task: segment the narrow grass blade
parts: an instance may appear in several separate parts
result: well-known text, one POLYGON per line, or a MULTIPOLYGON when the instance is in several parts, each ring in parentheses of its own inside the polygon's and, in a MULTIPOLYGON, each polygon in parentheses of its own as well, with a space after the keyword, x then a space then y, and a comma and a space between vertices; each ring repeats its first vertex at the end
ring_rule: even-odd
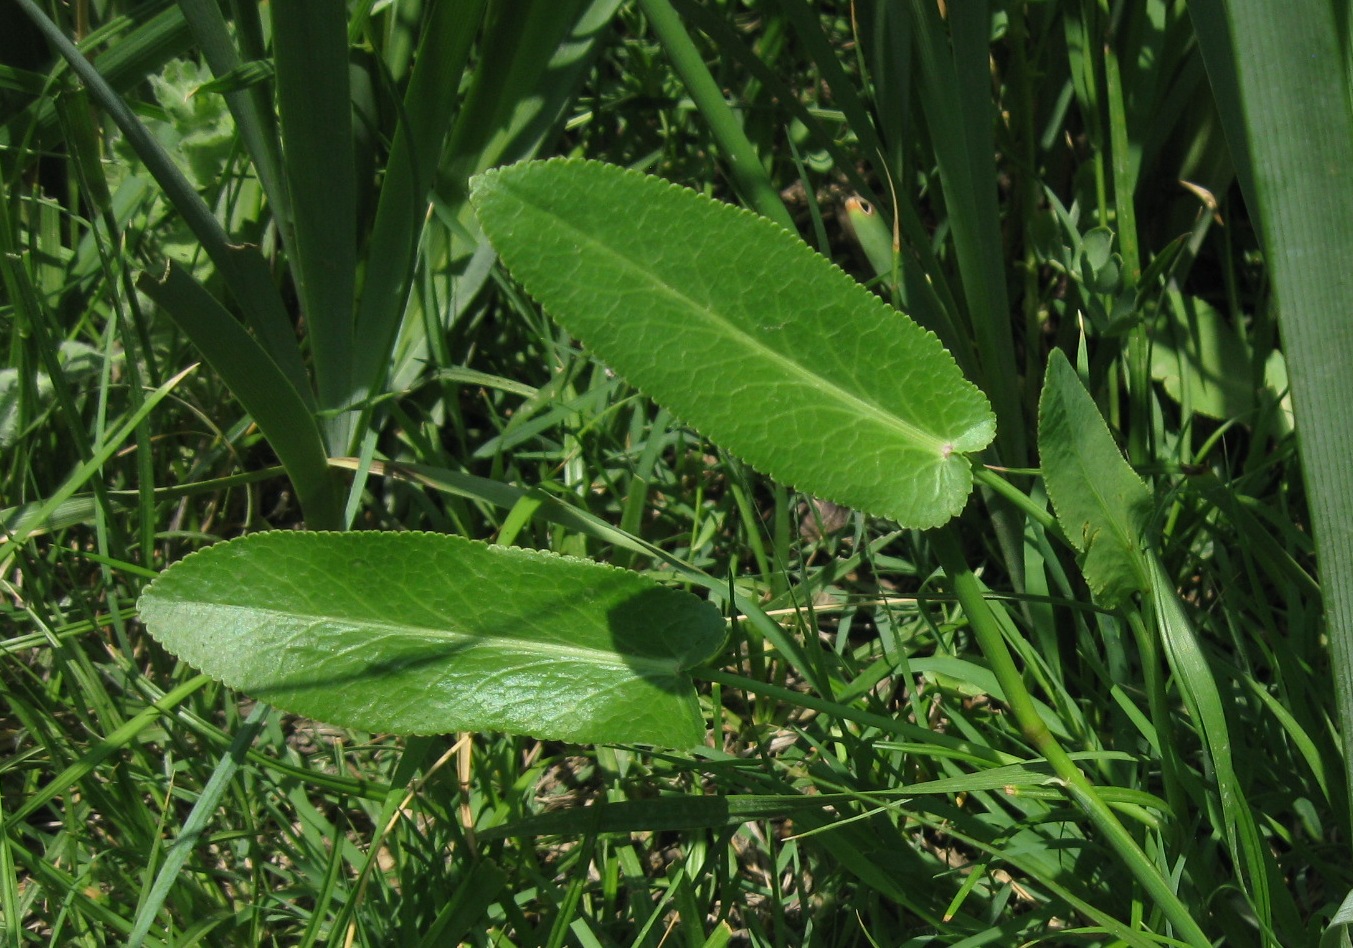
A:
MULTIPOLYGON (((291 194, 295 236, 290 264, 295 274, 310 343, 320 409, 335 411, 358 401, 365 393, 354 391, 351 379, 354 341, 353 330, 356 267, 356 180, 345 5, 337 0, 303 3, 279 3, 272 6, 274 55, 286 178, 291 194)), ((335 416, 328 421, 334 449, 347 450, 351 437, 351 417, 335 416)))
POLYGON ((355 349, 354 385, 372 394, 389 369, 390 350, 404 314, 420 236, 428 214, 428 194, 435 177, 438 155, 456 112, 457 94, 485 1, 467 3, 441 0, 433 5, 422 37, 391 146, 370 241, 361 298, 356 316, 355 336, 364 343, 355 349))
POLYGON ((947 29, 935 4, 905 4, 904 9, 911 14, 922 83, 918 91, 933 141, 970 322, 983 369, 983 382, 1002 425, 997 443, 1004 463, 1022 467, 1026 458, 1025 429, 1005 279, 1000 212, 997 201, 993 109, 988 76, 990 13, 986 2, 955 3, 949 10, 947 29))
POLYGON ((88 751, 44 786, 29 794, 22 805, 9 814, 4 824, 4 832, 8 836, 12 828, 91 773, 107 758, 123 749, 164 715, 174 713, 180 704, 211 681, 206 675, 199 675, 176 687, 162 698, 139 712, 101 740, 88 751))
POLYGON ((137 427, 151 412, 196 366, 192 366, 167 381, 147 396, 141 406, 106 435, 102 441, 92 447, 91 456, 75 470, 65 482, 35 510, 28 514, 9 539, 15 545, 27 538, 29 530, 41 530, 49 521, 113 456, 135 431, 137 427))
POLYGON ((664 832, 736 826, 749 821, 786 818, 808 809, 820 810, 838 801, 830 795, 797 796, 749 795, 719 796, 677 796, 647 800, 604 803, 560 812, 550 812, 481 831, 478 837, 483 840, 530 835, 628 834, 635 832, 664 832))
POLYGON ((439 948, 444 945, 464 943, 466 936, 483 931, 485 926, 484 918, 510 880, 509 874, 490 859, 482 859, 467 866, 466 874, 459 883, 417 943, 416 948, 439 948))
POLYGON ((754 147, 750 142, 669 0, 638 0, 640 5, 663 46, 728 162, 730 173, 744 202, 761 214, 789 229, 794 230, 793 222, 754 147))
POLYGON ((985 599, 982 585, 966 563, 957 533, 950 526, 931 534, 944 568, 980 646, 1006 696, 1006 700, 1025 737, 1047 759, 1062 780, 1066 794, 1090 820, 1117 857, 1172 922, 1186 943, 1198 948, 1211 944, 1187 905, 1180 898, 1173 883, 1146 854, 1136 839, 1128 832, 1096 788, 1041 719, 1009 648, 994 605, 985 599))
POLYGON ((199 842, 228 788, 229 783, 245 760, 245 752, 265 723, 264 719, 270 710, 266 704, 258 703, 251 712, 236 735, 228 752, 218 762, 209 781, 197 798, 177 837, 168 849, 150 891, 138 906, 133 929, 127 941, 128 948, 139 948, 144 943, 154 921, 194 848, 199 842))
POLYGON ((444 196, 456 215, 464 207, 465 187, 471 176, 501 163, 517 161, 535 155, 548 139, 591 64, 619 6, 619 0, 559 0, 553 3, 533 6, 530 17, 519 17, 507 8, 494 8, 479 42, 480 58, 444 154, 438 180, 446 183, 444 196))
POLYGON ((725 639, 722 619, 712 605, 629 572, 585 561, 514 548, 494 547, 453 536, 424 534, 282 532, 251 535, 199 551, 167 569, 143 594, 138 606, 148 629, 167 649, 228 685, 295 713, 366 730, 413 734, 495 730, 577 742, 637 742, 685 748, 702 743, 705 727, 686 669, 710 657, 725 639))
POLYGON ((1244 869, 1247 893, 1264 929, 1271 930, 1273 920, 1266 862, 1266 844, 1259 831, 1233 762, 1233 748, 1226 716, 1224 699, 1205 657, 1197 635, 1159 559, 1152 554, 1149 558, 1151 602, 1155 609, 1159 632, 1169 664, 1203 744, 1211 767, 1221 810, 1221 829, 1233 860, 1244 869))
POLYGON ((747 211, 721 204, 663 181, 594 162, 556 161, 513 166, 477 177, 471 197, 482 223, 514 275, 570 330, 637 386, 709 437, 786 484, 845 506, 891 517, 910 527, 942 524, 962 508, 972 488, 971 463, 963 454, 983 449, 994 435, 994 420, 984 397, 960 373, 938 341, 781 228, 747 211))

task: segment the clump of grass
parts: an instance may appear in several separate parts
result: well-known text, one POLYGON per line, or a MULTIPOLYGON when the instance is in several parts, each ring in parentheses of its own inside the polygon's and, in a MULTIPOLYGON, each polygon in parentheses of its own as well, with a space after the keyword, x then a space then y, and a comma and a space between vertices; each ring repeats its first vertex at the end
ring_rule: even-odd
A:
MULTIPOLYGON (((752 607, 734 616, 721 662, 698 673, 711 745, 698 757, 608 746, 582 748, 495 734, 406 739, 349 732, 270 712, 180 666, 142 634, 132 603, 157 570, 209 542, 267 527, 318 526, 275 429, 262 431, 212 365, 178 377, 202 356, 184 331, 134 285, 173 258, 235 317, 246 307, 125 141, 60 64, 0 53, 9 90, 0 102, 5 368, 0 371, 0 586, 4 589, 0 729, 12 751, 0 768, 0 907, 8 943, 411 944, 958 944, 968 940, 1159 944, 1171 926, 1065 794, 1008 711, 931 536, 852 513, 842 525, 690 432, 591 359, 485 256, 462 192, 470 172, 553 150, 640 167, 761 209, 792 189, 804 235, 937 334, 994 401, 1003 432, 990 461, 1047 511, 1034 471, 1034 412, 1048 351, 1069 352, 1137 470, 1151 477, 1163 562, 1216 680, 1266 872, 1266 890, 1239 863, 1195 716, 1134 612, 1095 603, 1054 529, 989 493, 962 517, 963 550, 1048 723, 1211 937, 1242 945, 1312 943, 1350 887, 1346 780, 1308 499, 1287 413, 1273 310, 1242 201, 1188 17, 1160 2, 1107 19, 1097 8, 901 12, 890 5, 673 5, 686 48, 662 2, 561 5, 520 35, 499 13, 463 5, 462 96, 425 159, 434 184, 401 231, 410 253, 376 387, 359 403, 315 406, 331 454, 334 523, 361 528, 439 531, 591 557, 681 583, 674 562, 720 577, 752 607), (862 254, 821 198, 857 191, 879 210, 886 256, 862 254), (1225 341, 1167 366, 1151 355, 1210 303, 1225 341), (1246 378, 1248 402, 1213 401, 1210 377, 1246 378), (732 109, 690 96, 703 68, 732 109), (720 822, 701 809, 714 797, 746 807, 720 822)), ((99 22, 62 24, 165 143, 206 143, 178 156, 222 231, 261 248, 306 384, 320 362, 285 213, 238 118, 226 123, 220 93, 251 97, 266 129, 274 119, 268 70, 195 92, 209 110, 174 106, 155 95, 210 70, 179 15, 112 6, 99 22)), ((377 280, 376 207, 411 103, 403 98, 430 33, 391 6, 348 24, 362 137, 353 179, 355 286, 377 280)), ((270 61, 257 18, 239 13, 230 34, 245 62, 270 61)))

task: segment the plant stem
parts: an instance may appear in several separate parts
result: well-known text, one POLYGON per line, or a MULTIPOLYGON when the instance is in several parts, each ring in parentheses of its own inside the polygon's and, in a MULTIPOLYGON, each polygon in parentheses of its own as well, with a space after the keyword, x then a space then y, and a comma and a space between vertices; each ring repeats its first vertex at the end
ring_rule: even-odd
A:
POLYGON ((760 157, 746 135, 674 9, 667 0, 639 0, 639 5, 666 51, 697 108, 729 163, 729 170, 741 198, 758 212, 792 231, 797 232, 793 222, 763 166, 760 157))
POLYGON ((1202 947, 1212 944, 1168 882, 1095 790, 1091 783, 1041 719, 1001 631, 1001 627, 983 594, 979 581, 968 566, 955 528, 951 526, 930 532, 931 539, 978 642, 1004 694, 1005 700, 1025 738, 1042 754, 1063 781, 1066 794, 1080 807, 1188 944, 1202 947))

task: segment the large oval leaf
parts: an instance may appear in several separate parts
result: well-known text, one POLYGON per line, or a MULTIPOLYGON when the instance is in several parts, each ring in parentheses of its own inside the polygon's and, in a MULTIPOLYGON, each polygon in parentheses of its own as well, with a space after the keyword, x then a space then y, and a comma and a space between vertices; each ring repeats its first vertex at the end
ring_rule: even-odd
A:
POLYGON ((970 460, 962 455, 984 448, 994 436, 995 421, 984 395, 965 379, 935 336, 897 312, 777 224, 656 178, 591 161, 555 160, 518 164, 474 178, 470 199, 485 230, 513 275, 568 329, 627 379, 714 441, 780 481, 836 503, 893 518, 905 526, 930 528, 960 511, 972 487, 970 460))
POLYGON ((576 742, 634 742, 686 748, 700 743, 705 732, 693 687, 683 671, 713 655, 724 638, 722 618, 713 606, 681 591, 664 588, 637 574, 581 560, 434 534, 272 532, 257 534, 207 548, 166 569, 143 593, 138 607, 150 633, 183 660, 239 690, 292 712, 364 730, 419 734, 493 729, 576 742))

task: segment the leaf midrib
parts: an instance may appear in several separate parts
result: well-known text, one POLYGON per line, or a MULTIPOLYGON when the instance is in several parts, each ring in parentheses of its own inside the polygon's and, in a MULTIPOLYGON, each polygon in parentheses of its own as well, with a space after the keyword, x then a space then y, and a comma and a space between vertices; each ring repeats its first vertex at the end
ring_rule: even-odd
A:
POLYGON ((644 282, 665 293, 705 320, 725 329, 728 334, 817 390, 861 414, 875 417, 884 426, 899 431, 904 438, 934 452, 936 460, 942 462, 947 459, 943 449, 962 437, 947 440, 936 436, 877 404, 852 393, 814 373, 800 363, 760 342, 756 337, 733 324, 716 309, 703 307, 682 290, 660 279, 638 259, 627 255, 620 249, 571 224, 568 220, 525 198, 518 192, 513 192, 519 201, 555 222, 582 243, 607 253, 625 269, 644 278, 644 282))
POLYGON ((642 669, 651 669, 654 673, 669 676, 683 670, 678 658, 664 659, 572 645, 544 642, 501 635, 481 635, 455 630, 451 628, 344 615, 335 613, 299 612, 274 607, 215 602, 196 602, 193 606, 231 614, 244 614, 273 617, 303 624, 342 623, 376 631, 424 637, 436 644, 453 644, 467 642, 477 647, 500 648, 539 656, 544 659, 567 659, 594 665, 605 665, 632 672, 643 678, 642 669))

